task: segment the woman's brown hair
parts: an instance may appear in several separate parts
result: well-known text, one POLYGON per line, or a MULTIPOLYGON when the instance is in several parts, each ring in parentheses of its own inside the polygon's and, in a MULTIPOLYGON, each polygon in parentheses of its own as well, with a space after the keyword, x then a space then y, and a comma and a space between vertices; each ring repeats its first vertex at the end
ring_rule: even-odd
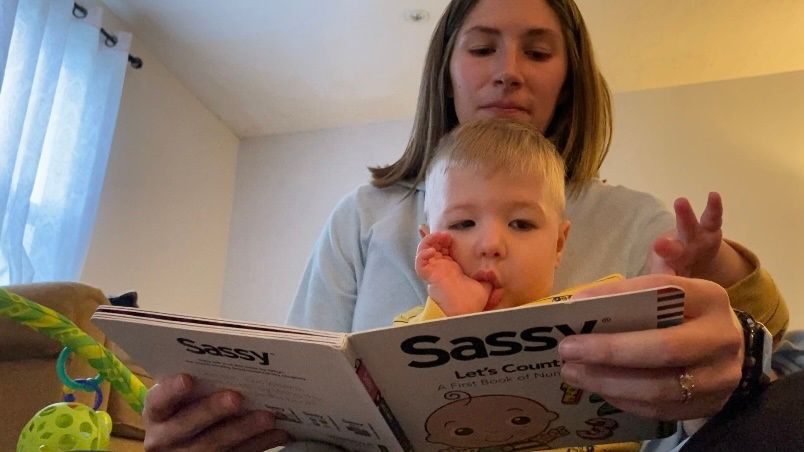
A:
MULTIPOLYGON (((558 16, 567 50, 568 72, 551 121, 544 133, 556 146, 565 162, 567 187, 573 192, 596 176, 608 151, 612 127, 610 92, 594 60, 589 34, 579 10, 573 0, 546 0, 558 16)), ((401 158, 391 165, 371 168, 373 186, 382 188, 404 180, 417 184, 424 179, 427 165, 439 140, 459 123, 452 100, 448 95, 451 90, 449 65, 458 32, 479 0, 453 0, 449 4, 434 30, 425 61, 413 127, 407 147, 401 158)))

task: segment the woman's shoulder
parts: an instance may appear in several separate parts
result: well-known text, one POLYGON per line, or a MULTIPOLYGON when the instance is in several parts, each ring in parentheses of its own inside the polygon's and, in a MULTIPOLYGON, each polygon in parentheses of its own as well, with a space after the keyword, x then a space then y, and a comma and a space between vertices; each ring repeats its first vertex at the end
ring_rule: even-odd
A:
POLYGON ((402 181, 395 183, 387 187, 377 187, 370 183, 363 184, 355 188, 348 196, 354 197, 356 201, 368 205, 385 205, 388 201, 401 200, 419 189, 418 187, 411 183, 402 181))
POLYGON ((336 206, 332 214, 333 220, 343 219, 349 217, 357 219, 362 223, 372 224, 401 210, 406 211, 411 208, 416 209, 420 196, 420 188, 411 183, 399 182, 387 187, 379 188, 369 183, 358 186, 342 198, 336 206))
POLYGON ((654 211, 659 210, 667 210, 663 202, 651 194, 619 185, 610 184, 600 179, 594 179, 583 186, 573 195, 568 197, 567 209, 598 210, 609 210, 613 209, 617 211, 623 210, 632 211, 636 209, 642 210, 646 209, 654 211))

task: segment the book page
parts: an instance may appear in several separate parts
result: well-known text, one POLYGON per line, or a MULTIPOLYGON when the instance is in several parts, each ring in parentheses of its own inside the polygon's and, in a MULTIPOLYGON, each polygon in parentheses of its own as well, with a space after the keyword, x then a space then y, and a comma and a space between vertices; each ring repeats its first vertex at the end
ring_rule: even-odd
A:
POLYGON ((578 300, 475 314, 393 328, 381 329, 350 335, 349 340, 368 368, 415 450, 420 451, 519 450, 567 447, 638 440, 668 435, 674 431, 675 425, 637 417, 620 411, 595 394, 567 386, 560 377, 561 363, 557 353, 558 343, 567 335, 640 330, 678 324, 683 317, 683 293, 676 287, 592 299, 578 300))
POLYGON ((137 310, 137 315, 127 316, 118 309, 98 312, 93 317, 93 322, 155 378, 181 373, 191 374, 199 384, 201 394, 205 395, 221 389, 234 389, 245 396, 247 410, 272 410, 277 416, 277 427, 287 431, 298 440, 313 440, 336 444, 351 450, 400 450, 393 432, 386 423, 380 410, 356 373, 358 362, 350 351, 342 347, 343 337, 326 344, 302 341, 289 340, 284 332, 279 333, 280 338, 270 338, 271 333, 226 327, 225 321, 217 321, 211 325, 167 321, 170 316, 155 313, 150 320, 142 316, 149 311, 137 310))

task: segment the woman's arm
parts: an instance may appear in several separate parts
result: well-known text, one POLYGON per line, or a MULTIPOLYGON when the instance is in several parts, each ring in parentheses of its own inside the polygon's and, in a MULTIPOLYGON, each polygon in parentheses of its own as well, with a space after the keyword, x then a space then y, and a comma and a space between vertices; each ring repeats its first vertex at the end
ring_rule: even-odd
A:
POLYGON ((341 332, 351 332, 358 287, 358 277, 363 269, 360 230, 361 226, 355 195, 350 195, 342 200, 335 208, 320 235, 315 245, 288 316, 287 323, 295 326, 341 332))
POLYGON ((764 324, 774 338, 774 344, 778 344, 787 330, 789 323, 789 310, 782 295, 771 276, 760 264, 758 257, 748 249, 735 242, 726 240, 730 247, 740 254, 752 267, 753 271, 743 278, 727 288, 727 291, 732 307, 748 313, 758 321, 764 324))

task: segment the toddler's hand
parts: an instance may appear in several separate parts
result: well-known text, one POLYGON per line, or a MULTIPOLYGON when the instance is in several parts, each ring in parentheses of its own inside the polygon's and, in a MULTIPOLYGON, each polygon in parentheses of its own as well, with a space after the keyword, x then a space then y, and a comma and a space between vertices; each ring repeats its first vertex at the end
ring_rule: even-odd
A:
POLYGON ((728 246, 723 242, 722 223, 723 208, 720 196, 717 192, 710 192, 706 207, 699 222, 687 198, 679 198, 673 203, 676 215, 677 229, 675 235, 671 234, 658 238, 654 243, 649 265, 652 273, 676 274, 680 276, 710 279, 717 271, 717 257, 722 245, 728 246))
POLYGON ((451 316, 483 311, 489 299, 493 286, 489 283, 481 283, 465 275, 464 271, 451 255, 452 238, 449 233, 441 231, 428 233, 424 229, 421 233, 423 237, 418 247, 415 263, 415 269, 417 273, 428 285, 428 293, 447 316, 451 316))
POLYGON ((451 258, 450 250, 452 239, 448 233, 444 232, 437 232, 424 235, 418 246, 415 267, 417 274, 423 279, 430 284, 442 282, 451 278, 457 278, 464 274, 458 263, 451 258))

